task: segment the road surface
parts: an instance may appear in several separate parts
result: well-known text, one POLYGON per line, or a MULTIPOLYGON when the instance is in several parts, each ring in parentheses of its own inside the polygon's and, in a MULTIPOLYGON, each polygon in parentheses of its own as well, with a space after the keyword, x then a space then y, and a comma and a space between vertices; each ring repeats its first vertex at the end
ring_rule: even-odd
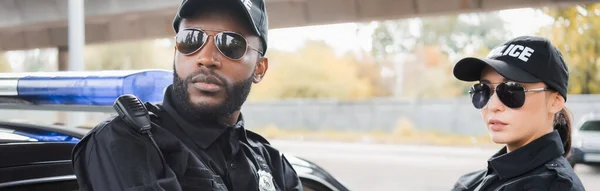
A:
MULTIPOLYGON (((273 140, 272 144, 287 154, 291 154, 311 161, 322 167, 339 179, 352 190, 361 191, 437 191, 450 190, 459 176, 466 173, 485 168, 487 159, 497 151, 493 149, 447 147, 412 145, 395 145, 352 143, 295 141, 273 140)), ((587 190, 600 190, 600 168, 583 165, 577 165, 575 169, 587 190)))

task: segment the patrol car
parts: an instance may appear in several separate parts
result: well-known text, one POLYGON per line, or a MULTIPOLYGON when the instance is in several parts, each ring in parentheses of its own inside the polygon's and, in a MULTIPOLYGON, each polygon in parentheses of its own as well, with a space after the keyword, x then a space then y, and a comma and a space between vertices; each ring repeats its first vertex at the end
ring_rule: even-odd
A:
POLYGON ((569 157, 568 156, 569 161, 573 167, 577 164, 600 165, 600 113, 590 113, 582 117, 573 130, 574 132, 573 134, 572 151, 569 157))
MULTIPOLYGON (((140 71, 119 71, 75 72, 0 74, 0 109, 8 109, 18 112, 18 110, 100 112, 115 112, 111 105, 120 95, 127 94, 135 95, 145 102, 161 102, 163 91, 170 83, 172 79, 172 72, 164 70, 142 70, 140 71)), ((72 168, 71 159, 71 150, 90 129, 53 125, 0 121, 0 190, 78 190, 78 184, 72 168)), ((297 172, 306 191, 348 191, 348 188, 326 171, 317 165, 307 160, 297 157, 286 155, 289 161, 297 172)))

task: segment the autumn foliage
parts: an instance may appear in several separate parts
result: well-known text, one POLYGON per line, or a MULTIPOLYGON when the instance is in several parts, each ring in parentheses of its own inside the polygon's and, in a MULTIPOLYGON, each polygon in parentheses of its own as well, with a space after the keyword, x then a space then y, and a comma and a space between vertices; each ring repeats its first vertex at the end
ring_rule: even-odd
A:
POLYGON ((563 7, 543 10, 545 13, 551 16, 556 20, 554 24, 541 30, 540 35, 549 37, 552 42, 561 50, 569 67, 570 72, 569 93, 576 94, 600 94, 600 3, 569 7, 563 7))
POLYGON ((371 98, 377 96, 386 96, 387 92, 379 79, 379 66, 367 60, 360 60, 351 54, 341 55, 336 55, 332 48, 322 41, 307 41, 304 47, 295 52, 288 52, 276 50, 272 50, 266 55, 269 59, 269 69, 263 81, 253 87, 250 98, 252 100, 284 99, 297 98, 329 98, 347 100, 351 100, 371 98))

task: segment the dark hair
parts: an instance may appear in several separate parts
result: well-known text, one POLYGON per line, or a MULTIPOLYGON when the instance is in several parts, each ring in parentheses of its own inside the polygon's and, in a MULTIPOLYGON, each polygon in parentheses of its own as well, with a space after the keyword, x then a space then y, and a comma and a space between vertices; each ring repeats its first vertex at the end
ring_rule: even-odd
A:
POLYGON ((562 110, 555 114, 554 121, 554 129, 557 130, 560 135, 563 144, 564 152, 563 156, 568 156, 570 152, 571 148, 571 137, 572 127, 571 114, 566 107, 562 109, 562 110))

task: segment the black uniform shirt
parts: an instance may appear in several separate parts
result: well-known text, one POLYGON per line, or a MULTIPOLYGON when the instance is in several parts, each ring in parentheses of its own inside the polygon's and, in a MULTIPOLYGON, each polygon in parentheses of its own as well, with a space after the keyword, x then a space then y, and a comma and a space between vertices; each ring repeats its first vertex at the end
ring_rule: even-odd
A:
POLYGON ((512 152, 507 153, 505 147, 491 157, 488 161, 488 165, 487 169, 470 173, 460 177, 458 181, 454 186, 453 191, 513 191, 536 190, 545 191, 549 190, 556 191, 583 191, 584 188, 580 180, 567 161, 562 155, 564 151, 560 136, 557 131, 553 131, 512 152))
POLYGON ((302 186, 296 173, 282 154, 277 150, 269 145, 267 141, 259 135, 245 129, 241 117, 237 124, 231 127, 215 124, 191 124, 180 115, 171 101, 170 94, 172 90, 170 86, 166 91, 163 106, 148 107, 153 114, 152 121, 158 125, 151 128, 154 138, 166 161, 162 161, 161 156, 147 135, 138 132, 119 118, 112 119, 101 124, 88 133, 76 147, 73 153, 73 163, 75 172, 82 190, 214 190, 246 191, 302 190, 302 186))

